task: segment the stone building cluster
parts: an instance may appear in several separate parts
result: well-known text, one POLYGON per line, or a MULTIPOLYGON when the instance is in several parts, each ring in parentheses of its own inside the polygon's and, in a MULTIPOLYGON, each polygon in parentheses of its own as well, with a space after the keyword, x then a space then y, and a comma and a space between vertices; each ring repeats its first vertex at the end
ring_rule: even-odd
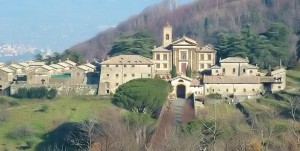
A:
POLYGON ((39 86, 43 85, 50 86, 60 85, 65 86, 77 86, 91 84, 99 84, 99 71, 96 71, 96 66, 91 63, 87 63, 82 65, 78 65, 74 62, 68 59, 67 60, 58 62, 57 64, 46 65, 45 62, 30 61, 26 62, 14 62, 8 65, 0 63, 0 92, 5 93, 9 93, 10 85, 16 85, 21 84, 25 86, 39 86))
POLYGON ((220 58, 217 65, 216 52, 212 46, 206 45, 202 46, 196 42, 196 41, 185 36, 177 40, 173 41, 172 36, 172 27, 168 25, 163 28, 163 33, 162 46, 156 47, 156 45, 152 51, 153 57, 152 59, 143 57, 138 55, 121 55, 109 58, 101 63, 101 68, 99 92, 100 95, 108 95, 114 93, 119 86, 133 79, 140 78, 151 78, 158 77, 170 81, 174 88, 172 94, 177 97, 186 98, 193 94, 197 97, 202 97, 207 95, 219 93, 223 96, 247 96, 256 95, 267 92, 274 92, 284 90, 286 85, 286 72, 284 68, 280 68, 267 74, 260 71, 258 66, 249 64, 248 58, 234 57, 230 57, 222 59, 220 58), (171 79, 170 71, 175 67, 177 72, 177 77, 171 79), (194 74, 192 78, 186 77, 186 71, 189 67, 194 74))

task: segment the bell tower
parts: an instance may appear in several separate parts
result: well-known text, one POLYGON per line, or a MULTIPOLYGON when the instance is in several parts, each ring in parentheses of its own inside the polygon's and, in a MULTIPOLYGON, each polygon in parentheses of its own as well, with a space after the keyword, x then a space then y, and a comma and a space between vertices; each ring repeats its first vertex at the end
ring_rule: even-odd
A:
POLYGON ((172 44, 172 27, 168 22, 166 26, 164 26, 163 31, 163 35, 162 46, 165 47, 170 46, 168 45, 172 44))

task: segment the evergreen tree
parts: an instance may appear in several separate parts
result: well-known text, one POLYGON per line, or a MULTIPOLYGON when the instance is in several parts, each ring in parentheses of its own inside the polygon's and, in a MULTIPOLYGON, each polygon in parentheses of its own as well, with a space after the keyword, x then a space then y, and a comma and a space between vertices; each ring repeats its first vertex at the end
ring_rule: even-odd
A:
POLYGON ((168 95, 171 90, 172 90, 172 86, 167 81, 159 79, 147 79, 143 78, 145 79, 135 79, 128 82, 122 85, 117 89, 115 94, 114 94, 111 102, 120 107, 136 113, 144 113, 154 116, 157 111, 159 111, 165 102, 168 95))
POLYGON ((121 54, 132 54, 141 55, 147 57, 151 57, 151 51, 154 45, 155 45, 154 40, 154 39, 150 33, 145 31, 140 31, 133 35, 124 35, 115 41, 110 52, 109 51, 109 55, 113 55, 113 56, 121 54))
POLYGON ((188 64, 186 71, 186 76, 191 78, 192 74, 191 68, 188 64))
POLYGON ((174 65, 172 65, 172 70, 170 71, 171 77, 172 78, 177 77, 177 75, 176 66, 174 65))

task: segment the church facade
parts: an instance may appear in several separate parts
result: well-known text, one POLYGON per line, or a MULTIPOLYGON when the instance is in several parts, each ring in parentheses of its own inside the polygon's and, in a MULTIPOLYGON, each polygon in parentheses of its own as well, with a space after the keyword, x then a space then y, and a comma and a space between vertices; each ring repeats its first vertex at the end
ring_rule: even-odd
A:
POLYGON ((155 66, 155 75, 162 77, 170 77, 170 72, 172 69, 172 67, 175 67, 178 75, 186 75, 187 68, 190 68, 192 72, 199 72, 209 68, 215 65, 216 55, 216 51, 211 47, 207 45, 202 47, 200 47, 198 43, 194 40, 185 36, 177 40, 173 41, 173 31, 171 26, 168 24, 163 28, 163 32, 162 46, 158 47, 154 47, 152 51, 153 57, 153 62, 155 66))

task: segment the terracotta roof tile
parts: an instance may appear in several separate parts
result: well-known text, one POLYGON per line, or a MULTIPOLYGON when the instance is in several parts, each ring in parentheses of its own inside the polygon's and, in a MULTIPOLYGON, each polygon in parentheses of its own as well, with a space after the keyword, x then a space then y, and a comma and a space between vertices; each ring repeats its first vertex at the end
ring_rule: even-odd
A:
POLYGON ((249 60, 244 58, 238 57, 230 57, 220 60, 220 63, 249 63, 249 60))
POLYGON ((157 47, 152 50, 152 52, 163 52, 161 51, 166 52, 170 52, 170 50, 166 49, 161 46, 159 47, 157 47))
POLYGON ((145 64, 150 65, 154 63, 151 60, 151 59, 138 55, 117 55, 119 56, 115 56, 108 59, 102 62, 101 64, 108 64, 106 65, 113 64, 120 64, 118 65, 125 64, 130 64, 128 65, 135 64, 145 64))

